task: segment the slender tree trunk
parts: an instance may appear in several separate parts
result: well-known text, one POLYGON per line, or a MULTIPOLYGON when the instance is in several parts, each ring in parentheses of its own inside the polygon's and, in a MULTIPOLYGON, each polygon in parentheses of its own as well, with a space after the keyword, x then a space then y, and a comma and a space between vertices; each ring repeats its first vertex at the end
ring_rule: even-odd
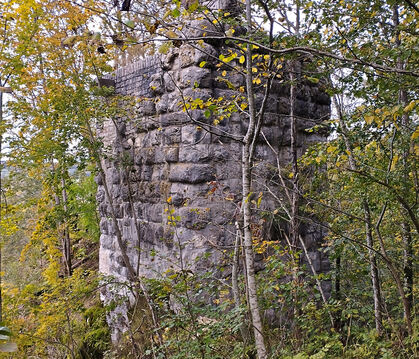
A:
POLYGON ((251 185, 251 170, 249 160, 249 147, 246 143, 243 147, 242 164, 242 171, 243 205, 244 235, 244 240, 245 262, 247 271, 248 297, 251 317, 254 331, 255 343, 259 359, 266 359, 267 355, 263 333, 263 328, 259 308, 257 293, 257 289, 254 264, 254 257, 252 241, 252 234, 250 229, 251 221, 251 211, 249 198, 251 193, 250 187, 251 185))
MULTIPOLYGON (((413 302, 413 251, 412 238, 410 232, 410 226, 407 220, 404 219, 402 223, 402 231, 404 266, 403 270, 404 278, 404 291, 406 298, 406 303, 404 313, 407 322, 411 322, 411 314, 413 302)), ((408 166, 409 149, 406 145, 402 143, 403 148, 403 190, 404 194, 408 199, 409 191, 408 181, 409 179, 409 164, 408 166)), ((393 4, 393 25, 395 29, 395 43, 397 48, 402 46, 399 27, 400 26, 399 17, 398 4, 393 4)), ((407 135, 408 137, 407 130, 410 124, 408 113, 403 113, 401 118, 402 124, 401 128, 402 138, 402 142, 407 135)), ((404 88, 400 88, 399 93, 399 103, 404 107, 408 106, 409 101, 407 92, 404 88)), ((404 61, 399 57, 397 60, 397 69, 404 69, 404 61)))
POLYGON ((379 276, 376 258, 375 254, 373 251, 373 239, 371 225, 371 220, 369 207, 365 198, 363 201, 363 207, 365 219, 366 233, 366 242, 368 247, 368 251, 370 267, 370 273, 372 284, 373 290, 374 308, 375 324, 377 332, 381 335, 383 331, 382 318, 382 300, 379 281, 379 276))
MULTIPOLYGON (((239 311, 241 302, 240 299, 240 293, 238 283, 238 275, 240 259, 240 247, 242 240, 242 234, 240 226, 236 220, 236 235, 234 249, 233 257, 232 274, 232 289, 235 308, 239 311)), ((244 323, 240 327, 240 332, 243 340, 246 345, 249 342, 250 336, 247 328, 244 323)))
MULTIPOLYGON (((362 203, 366 225, 366 243, 368 248, 370 271, 370 275, 373 292, 374 310, 375 324, 378 334, 381 335, 383 330, 382 319, 382 299, 380 287, 379 273, 378 273, 376 256, 373 250, 373 246, 374 246, 372 233, 370 213, 368 201, 365 197, 362 203)), ((349 141, 347 128, 343 118, 343 114, 342 109, 335 96, 334 95, 333 101, 338 113, 338 117, 346 149, 348 153, 350 167, 352 170, 356 170, 357 166, 354 158, 352 154, 352 147, 349 141)))
POLYGON ((297 248, 299 236, 299 223, 298 219, 299 205, 299 176, 297 146, 297 128, 295 115, 296 93, 297 89, 296 82, 298 79, 298 69, 297 71, 298 64, 292 60, 290 68, 290 136, 292 173, 292 187, 291 218, 290 217, 291 224, 290 226, 291 242, 295 249, 297 248))
MULTIPOLYGON (((301 337, 301 330, 296 319, 302 313, 298 305, 298 286, 300 279, 300 277, 298 273, 300 268, 300 257, 294 257, 294 251, 301 249, 299 239, 302 241, 302 239, 299 235, 299 172, 297 146, 298 142, 297 135, 297 126, 295 112, 296 108, 297 86, 300 72, 297 60, 291 60, 289 64, 290 94, 289 93, 290 109, 289 115, 290 127, 290 144, 291 156, 292 178, 292 185, 290 209, 290 221, 289 225, 290 229, 290 247, 293 265, 293 280, 295 284, 293 287, 293 299, 294 305, 293 312, 295 328, 295 335, 298 341, 301 337)), ((310 261, 307 252, 306 254, 307 260, 310 261)), ((296 23, 299 23, 298 18, 296 23)))
MULTIPOLYGON (((242 157, 242 190, 243 224, 245 261, 248 289, 248 301, 252 323, 258 359, 267 359, 267 353, 264 339, 262 322, 259 308, 254 263, 254 256, 252 240, 252 235, 250 227, 251 223, 251 202, 249 198, 251 194, 252 158, 251 153, 253 153, 251 146, 254 139, 257 120, 254 95, 252 72, 252 52, 251 45, 248 44, 246 55, 246 83, 249 111, 249 120, 247 132, 243 140, 242 157)), ((251 20, 251 0, 246 0, 246 10, 247 28, 249 35, 252 29, 251 20)))

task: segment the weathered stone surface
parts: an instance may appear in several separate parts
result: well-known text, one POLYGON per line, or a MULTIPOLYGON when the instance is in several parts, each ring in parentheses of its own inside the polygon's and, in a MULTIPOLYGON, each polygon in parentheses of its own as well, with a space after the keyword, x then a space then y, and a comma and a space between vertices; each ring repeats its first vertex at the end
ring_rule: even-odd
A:
POLYGON ((182 46, 179 51, 179 59, 180 67, 183 68, 188 67, 195 64, 195 57, 196 49, 192 46, 188 44, 182 46))
POLYGON ((200 126, 196 125, 187 125, 182 127, 182 134, 181 138, 184 145, 188 145, 207 144, 210 142, 211 137, 208 132, 204 131, 200 126))
POLYGON ((176 182, 196 184, 210 181, 215 179, 215 172, 214 167, 209 165, 197 164, 176 164, 171 167, 169 178, 170 182, 176 182))
POLYGON ((150 87, 153 94, 154 95, 160 95, 164 93, 164 82, 163 77, 161 73, 157 73, 157 74, 152 75, 150 79, 150 87))
POLYGON ((181 162, 204 163, 207 162, 211 160, 211 157, 209 145, 204 144, 204 145, 199 144, 189 148, 187 147, 180 147, 179 152, 178 161, 181 162))
POLYGON ((219 31, 213 23, 205 19, 201 19, 203 20, 193 20, 189 22, 186 26, 184 30, 185 36, 192 37, 200 37, 204 36, 204 35, 208 37, 213 36, 220 36, 220 32, 219 31))
POLYGON ((174 79, 175 74, 172 72, 168 72, 164 74, 164 83, 166 90, 170 92, 175 90, 176 88, 175 77, 174 79))
POLYGON ((212 85, 211 70, 207 69, 194 66, 195 67, 190 67, 183 69, 180 73, 180 85, 179 87, 183 89, 188 87, 201 88, 210 88, 212 85))
POLYGON ((179 147, 175 146, 177 147, 170 147, 164 150, 163 149, 165 161, 168 162, 178 162, 179 160, 179 147))

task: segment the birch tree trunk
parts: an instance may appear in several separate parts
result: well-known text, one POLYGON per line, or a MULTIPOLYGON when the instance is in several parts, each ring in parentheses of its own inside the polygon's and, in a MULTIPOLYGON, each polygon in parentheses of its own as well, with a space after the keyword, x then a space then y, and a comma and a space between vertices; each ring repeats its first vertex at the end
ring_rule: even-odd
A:
MULTIPOLYGON (((408 221, 405 218, 402 223, 403 256, 404 262, 403 266, 404 282, 404 288, 406 299, 406 305, 404 308, 404 314, 407 322, 410 321, 413 303, 413 249, 411 231, 408 221)), ((403 151, 403 180, 404 184, 403 192, 407 199, 409 192, 409 186, 407 185, 409 173, 408 156, 409 158, 409 149, 405 148, 403 151)), ((402 45, 399 27, 400 26, 398 6, 396 3, 393 7, 393 25, 395 29, 396 48, 398 48, 402 45)), ((401 117, 402 125, 401 130, 403 135, 402 138, 406 137, 406 129, 408 129, 410 124, 408 113, 403 113, 401 117)), ((399 91, 399 102, 404 108, 409 104, 408 93, 403 87, 399 91)), ((404 67, 404 61, 399 57, 397 60, 397 68, 402 70, 404 67)))
MULTIPOLYGON (((252 241, 252 235, 250 227, 251 223, 251 203, 250 199, 251 191, 251 182, 252 170, 251 166, 252 160, 252 145, 256 131, 257 116, 256 114, 252 72, 252 52, 251 45, 248 44, 246 55, 246 83, 249 111, 249 121, 247 131, 243 140, 242 157, 242 193, 244 246, 246 271, 248 288, 248 297, 250 313, 252 321, 254 336, 258 359, 267 359, 267 353, 263 333, 263 329, 258 302, 254 263, 254 257, 252 241)), ((251 33, 251 0, 246 0, 246 14, 248 35, 251 33)))

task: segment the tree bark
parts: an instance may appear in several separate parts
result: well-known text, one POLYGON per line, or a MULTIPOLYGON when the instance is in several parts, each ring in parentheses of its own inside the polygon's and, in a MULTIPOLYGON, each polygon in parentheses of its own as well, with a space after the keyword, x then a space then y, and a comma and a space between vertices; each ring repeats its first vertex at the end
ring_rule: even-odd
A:
MULTIPOLYGON (((403 258, 404 292, 406 299, 404 309, 404 314, 408 324, 411 320, 411 315, 413 303, 413 251, 412 238, 410 232, 410 226, 407 220, 403 220, 402 224, 403 258)), ((409 186, 407 185, 409 178, 409 164, 408 166, 409 149, 406 145, 403 151, 403 190, 405 198, 408 198, 409 192, 409 186)), ((399 27, 400 26, 399 17, 398 4, 393 4, 393 25, 395 29, 396 49, 402 46, 399 27)), ((409 136, 408 130, 410 123, 408 113, 403 113, 401 117, 402 127, 401 125, 402 141, 409 136)), ((399 103, 404 107, 408 106, 409 101, 407 92, 404 88, 400 88, 399 93, 399 103)), ((404 69, 404 61, 398 56, 397 63, 397 68, 404 69)))
POLYGON ((299 71, 297 70, 298 64, 293 60, 290 65, 290 129, 290 139, 292 162, 292 183, 291 204, 291 211, 290 226, 291 242, 295 249, 297 248, 299 235, 299 223, 298 219, 299 205, 299 182, 297 144, 297 133, 295 113, 296 93, 296 82, 298 79, 298 75, 299 71))
MULTIPOLYGON (((242 194, 244 243, 245 261, 248 289, 248 301, 253 327, 254 336, 258 359, 267 359, 267 353, 263 333, 263 328, 259 308, 257 293, 257 288, 255 275, 253 245, 252 242, 252 235, 250 227, 251 223, 251 203, 250 199, 251 191, 251 182, 252 170, 251 165, 252 161, 251 150, 251 145, 254 138, 257 120, 254 95, 252 72, 252 52, 251 45, 248 45, 246 55, 246 84, 249 109, 249 121, 247 131, 243 140, 242 157, 242 194)), ((247 28, 249 35, 251 32, 251 0, 246 0, 246 10, 247 28)))
POLYGON ((373 291, 374 309, 375 324, 378 334, 381 335, 383 331, 382 318, 382 300, 379 280, 379 276, 376 258, 375 254, 372 249, 373 247, 373 239, 371 225, 371 220, 369 207, 368 203, 365 198, 363 201, 363 207, 365 219, 366 233, 366 242, 368 247, 368 251, 370 268, 370 273, 372 284, 373 291))
MULTIPOLYGON (((241 302, 240 297, 240 293, 238 283, 238 275, 240 259, 240 247, 242 240, 242 235, 240 225, 236 220, 236 235, 234 249, 233 257, 232 274, 232 290, 234 302, 236 310, 239 310, 241 302)), ((240 331, 243 341, 246 345, 249 341, 250 337, 248 329, 244 323, 240 327, 240 331)))

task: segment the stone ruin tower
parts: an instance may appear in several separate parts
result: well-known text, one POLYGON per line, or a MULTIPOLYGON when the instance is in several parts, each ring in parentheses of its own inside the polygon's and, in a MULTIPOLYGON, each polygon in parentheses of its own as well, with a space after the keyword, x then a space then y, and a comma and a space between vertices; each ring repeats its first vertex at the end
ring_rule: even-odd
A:
MULTIPOLYGON (((103 124, 100 133, 109 155, 105 162, 106 177, 129 258, 134 268, 139 268, 139 275, 147 277, 160 277, 170 270, 180 270, 182 266, 192 271, 211 272, 220 276, 219 267, 224 265, 220 249, 230 248, 234 241, 236 230, 235 224, 241 199, 241 143, 237 140, 246 132, 246 123, 238 112, 213 127, 205 126, 213 121, 200 109, 183 110, 184 101, 199 98, 205 101, 211 98, 231 98, 239 93, 218 79, 224 68, 217 68, 215 59, 227 49, 223 43, 205 42, 202 50, 185 42, 181 46, 171 48, 167 54, 141 59, 116 70, 112 76, 117 94, 132 96, 136 100, 135 111, 129 111, 124 118, 111 119, 103 124), (207 62, 203 68, 199 66, 203 61, 207 62)), ((289 87, 278 79, 273 84, 262 130, 270 146, 262 138, 256 149, 254 175, 254 194, 264 193, 259 209, 269 214, 279 206, 277 200, 266 191, 267 186, 280 194, 275 175, 278 157, 284 167, 290 163, 289 87)), ((298 145, 300 154, 312 143, 324 140, 322 136, 304 131, 328 118, 330 111, 330 99, 316 84, 306 83, 298 89, 296 115, 301 119, 298 123, 298 145)), ((128 280, 128 272, 121 255, 103 186, 99 178, 98 197, 101 233, 99 263, 101 273, 123 281, 128 280)), ((317 249, 324 234, 318 227, 301 224, 301 231, 311 258, 317 272, 328 271, 329 261, 317 249)), ((129 301, 116 308, 112 320, 113 340, 117 340, 119 331, 123 330, 123 322, 129 305, 129 301)), ((228 70, 227 79, 236 87, 245 86, 245 77, 228 70)), ((280 232, 268 220, 263 226, 264 235, 277 240, 280 232)), ((199 22, 194 22, 190 29, 196 37, 208 30, 209 22, 205 31, 200 29, 199 22)), ((117 294, 109 289, 102 292, 102 300, 109 301, 117 294)), ((231 1, 220 1, 216 4, 220 9, 231 5, 231 1)), ((226 262, 222 276, 230 276, 229 265, 226 262)), ((256 99, 259 104, 264 89, 260 86, 256 99)), ((255 257, 260 269, 262 257, 255 257)))

